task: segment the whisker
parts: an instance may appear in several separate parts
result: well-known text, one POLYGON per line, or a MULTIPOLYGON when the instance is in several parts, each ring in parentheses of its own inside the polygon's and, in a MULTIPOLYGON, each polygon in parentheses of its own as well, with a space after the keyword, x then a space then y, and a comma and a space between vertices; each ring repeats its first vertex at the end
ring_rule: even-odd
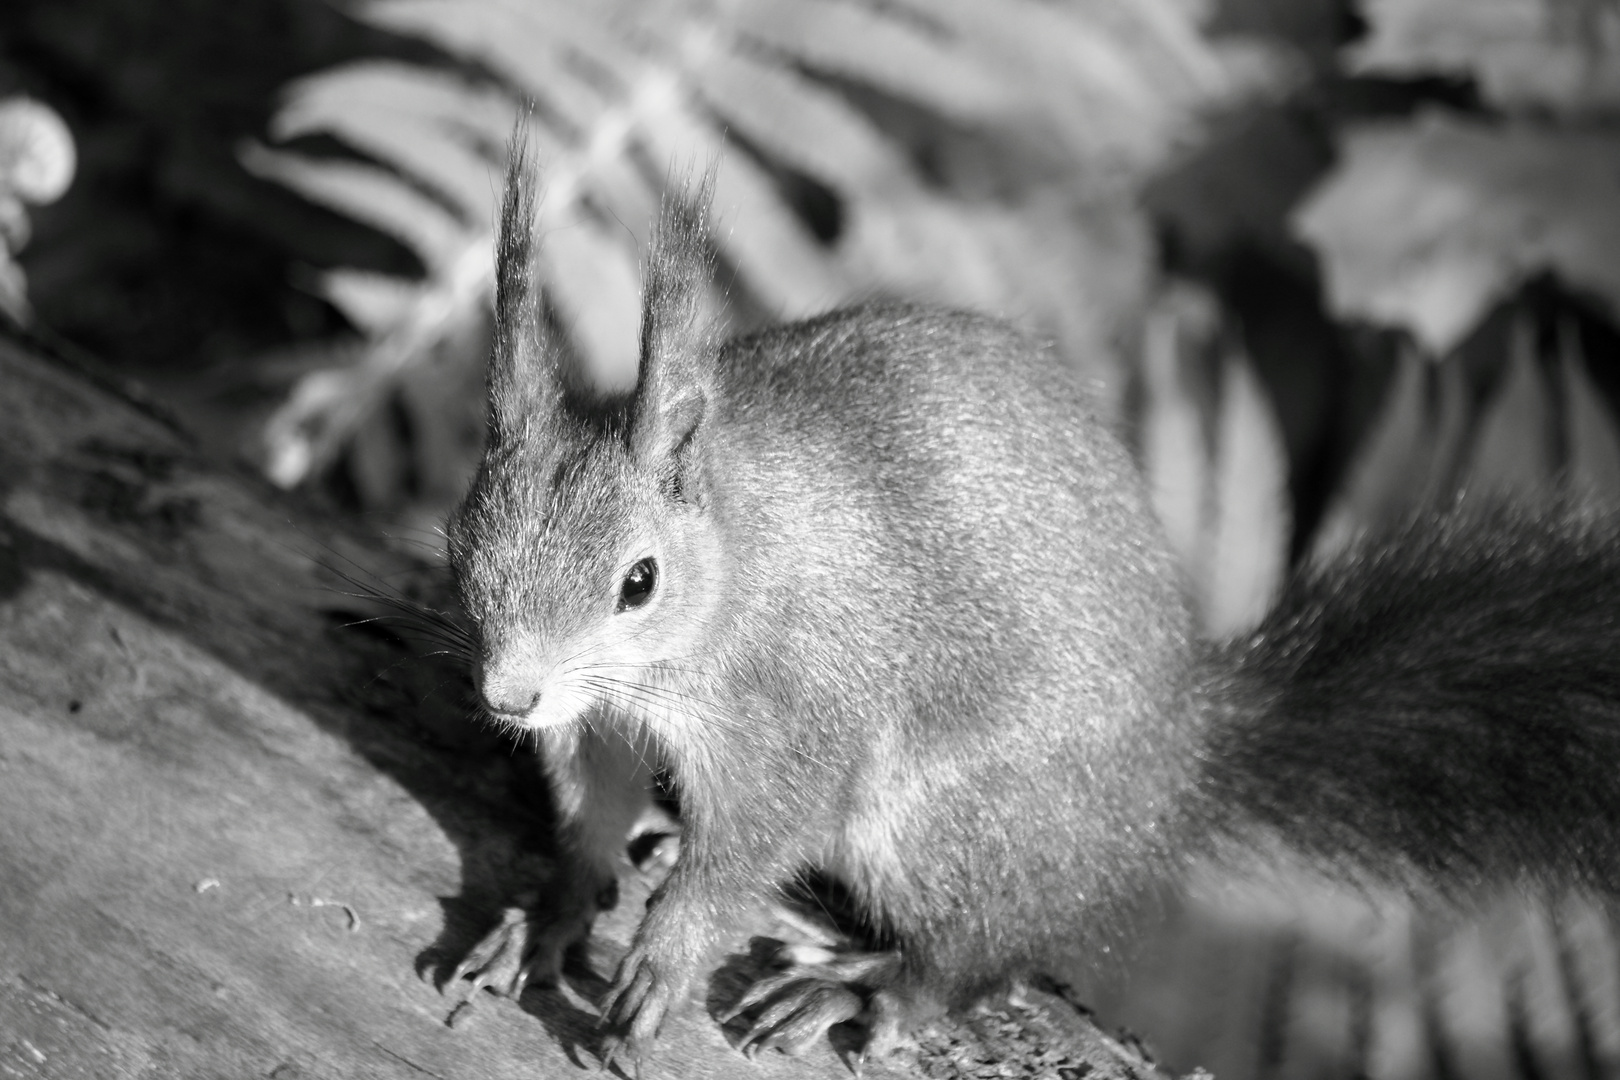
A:
POLYGON ((439 658, 447 658, 454 661, 457 665, 470 667, 472 658, 467 651, 460 643, 443 640, 425 631, 415 632, 410 628, 394 631, 397 638, 411 646, 411 659, 420 660, 439 658))
POLYGON ((713 709, 717 707, 714 702, 686 691, 637 681, 629 681, 593 673, 588 670, 579 670, 580 678, 592 681, 596 685, 609 685, 617 687, 632 688, 650 697, 656 697, 663 701, 679 704, 694 703, 713 709))
MULTIPOLYGON (((582 679, 586 684, 599 689, 619 692, 634 691, 642 701, 655 701, 662 705, 682 705, 692 702, 714 708, 714 703, 685 692, 655 685, 606 678, 596 675, 584 674, 582 679)), ((708 722, 718 727, 730 722, 719 716, 708 714, 692 714, 699 722, 708 722)))
POLYGON ((323 564, 326 569, 356 591, 350 592, 338 588, 329 591, 355 599, 367 599, 379 602, 397 611, 412 613, 440 624, 447 629, 472 639, 472 634, 448 613, 407 596, 380 575, 364 571, 372 580, 378 582, 380 586, 330 564, 323 564))
MULTIPOLYGON (((640 723, 636 725, 640 738, 640 742, 620 732, 635 753, 641 766, 650 772, 654 771, 654 765, 648 760, 647 751, 652 744, 652 738, 646 723, 640 723)), ((607 687, 599 687, 599 691, 607 697, 609 704, 615 705, 627 714, 633 713, 632 703, 619 692, 617 688, 607 687)), ((590 716, 594 714, 595 710, 587 715, 587 723, 591 725, 591 731, 596 731, 595 725, 591 723, 590 716)))
MULTIPOLYGON (((711 713, 688 713, 689 717, 700 723, 746 738, 753 738, 757 733, 746 725, 733 720, 718 711, 711 713)), ((710 704, 693 695, 657 685, 637 682, 616 682, 617 686, 632 689, 637 693, 652 697, 662 694, 668 699, 678 701, 689 699, 704 704, 710 704)), ((801 747, 789 744, 789 751, 811 763, 832 772, 834 767, 801 747)), ((599 682, 601 677, 592 677, 599 682)))
POLYGON ((400 612, 393 614, 361 617, 353 619, 343 624, 345 628, 355 627, 373 624, 398 623, 427 632, 431 631, 442 635, 448 640, 461 641, 462 637, 448 632, 448 628, 437 622, 423 619, 410 612, 400 612))
MULTIPOLYGON (((380 600, 393 610, 390 614, 378 616, 364 616, 351 621, 350 626, 363 625, 373 622, 399 622, 425 632, 430 632, 446 643, 454 643, 466 649, 470 655, 476 650, 477 641, 470 633, 439 613, 389 602, 388 598, 370 597, 380 600)), ((369 597, 356 597, 364 600, 369 597)))
MULTIPOLYGON (((582 680, 587 686, 608 697, 621 706, 656 705, 667 707, 672 704, 683 705, 691 701, 706 704, 701 698, 672 689, 638 682, 604 679, 599 676, 586 675, 582 680)), ((752 741, 758 733, 717 711, 711 712, 683 710, 684 716, 697 724, 740 739, 752 741)), ((830 771, 832 767, 797 748, 792 748, 796 754, 830 771)))

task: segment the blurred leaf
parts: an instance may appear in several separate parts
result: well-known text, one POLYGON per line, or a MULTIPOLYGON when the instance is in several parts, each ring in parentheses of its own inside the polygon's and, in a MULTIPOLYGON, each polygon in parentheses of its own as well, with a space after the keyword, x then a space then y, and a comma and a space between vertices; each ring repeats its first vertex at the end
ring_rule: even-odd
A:
POLYGON ((1077 178, 1095 184, 1110 176, 1136 176, 1164 161, 1169 151, 1192 134, 1195 111, 1240 90, 1225 57, 1202 37, 1185 6, 1173 0, 1097 0, 1087 3, 1045 3, 1038 0, 933 0, 913 6, 913 11, 948 28, 954 43, 978 57, 1023 102, 1021 124, 1036 133, 1055 136, 1066 160, 1077 166, 1077 178))
POLYGON ((1333 56, 1344 36, 1346 29, 1346 4, 1341 0, 1208 0, 1209 5, 1215 9, 1207 31, 1215 36, 1244 35, 1285 43, 1301 54, 1316 60, 1327 60, 1333 56))
POLYGON ((420 282, 373 272, 339 268, 321 275, 319 283, 321 293, 342 311, 346 318, 364 333, 381 334, 403 321, 419 295, 420 282))
POLYGON ((1552 396, 1537 356, 1535 322, 1523 312, 1514 319, 1508 340, 1507 368, 1479 421, 1465 486, 1470 490, 1482 489, 1493 495, 1534 499, 1551 490, 1556 484, 1558 469, 1557 451, 1558 437, 1552 396))
POLYGON ((696 73, 697 88, 712 108, 747 134, 770 158, 806 173, 840 190, 881 193, 896 187, 909 191, 916 182, 902 151, 841 94, 785 68, 717 51, 696 73))
POLYGON ((305 83, 294 84, 286 95, 287 105, 273 119, 271 134, 280 141, 311 134, 338 134, 358 150, 412 178, 445 201, 461 221, 486 227, 494 218, 502 178, 500 163, 493 155, 513 130, 510 101, 497 91, 399 63, 364 62, 346 66, 305 83), (357 108, 368 112, 371 122, 362 127, 346 121, 357 108))
POLYGON ((1186 286, 1167 290, 1148 318, 1144 346, 1143 458, 1153 505, 1193 585, 1204 632, 1222 638, 1253 626, 1266 612, 1287 571, 1290 528, 1286 453, 1276 416, 1246 356, 1228 350, 1218 364, 1218 385, 1208 385, 1207 351, 1217 347, 1218 314, 1209 296, 1186 286))
POLYGON ((27 278, 21 267, 0 249, 0 314, 19 325, 25 325, 31 320, 32 312, 27 299, 27 278))
POLYGON ((1144 195, 1162 226, 1173 230, 1178 249, 1194 264, 1212 265, 1227 252, 1256 246, 1277 262, 1290 263, 1309 259, 1289 230, 1288 213, 1331 164, 1319 122, 1294 107, 1247 109, 1218 126, 1196 150, 1181 157, 1174 166, 1153 177, 1144 195))
POLYGON ((352 127, 343 120, 345 112, 356 108, 370 115, 395 115, 404 123, 434 127, 460 134, 491 149, 499 149, 511 135, 512 113, 510 97, 495 87, 476 84, 460 75, 393 60, 362 60, 336 67, 293 83, 283 90, 281 107, 272 120, 270 132, 274 139, 283 140, 317 132, 328 133, 350 132, 352 127))
POLYGON ((481 320, 493 270, 493 238, 486 234, 468 238, 464 247, 439 273, 420 284, 398 320, 374 335, 370 346, 356 363, 308 373, 297 384, 287 402, 267 420, 264 431, 265 471, 272 481, 286 487, 295 486, 334 460, 352 435, 388 395, 400 377, 445 344, 465 334, 481 320))
POLYGON ((1364 14, 1372 33, 1348 55, 1351 71, 1412 78, 1440 74, 1474 78, 1487 100, 1504 107, 1549 107, 1564 112, 1611 109, 1620 103, 1620 10, 1609 0, 1361 0, 1364 14))
POLYGON ((715 246, 741 297, 770 315, 799 316, 876 293, 913 297, 1010 315, 1058 342, 1100 382, 1109 379, 1109 342, 1143 298, 1152 254, 1151 234, 1131 187, 1193 131, 1200 111, 1252 86, 1254 64, 1207 44, 1183 0, 1091 0, 1087 3, 968 0, 744 0, 718 7, 687 0, 655 4, 566 0, 371 0, 354 10, 365 22, 426 38, 500 82, 400 63, 356 63, 293 83, 271 130, 278 139, 320 133, 343 141, 378 165, 246 148, 248 166, 407 243, 427 271, 415 289, 344 271, 327 275, 324 289, 374 341, 372 354, 340 378, 297 392, 268 430, 278 478, 291 483, 323 463, 404 372, 486 309, 491 271, 470 268, 473 253, 488 252, 497 159, 522 97, 534 102, 528 125, 544 178, 542 283, 577 352, 610 382, 634 368, 637 266, 651 215, 674 179, 718 161, 715 246), (968 131, 993 144, 997 183, 952 191, 948 175, 924 174, 917 149, 968 131), (817 234, 797 191, 808 183, 828 201, 832 235, 817 234), (905 122, 869 111, 872 92, 906 105, 905 122))
POLYGON ((1531 275, 1549 269, 1572 287, 1590 290, 1620 311, 1620 141, 1609 135, 1511 124, 1495 127, 1431 111, 1410 123, 1372 125, 1351 132, 1343 141, 1341 163, 1294 214, 1294 229, 1321 256, 1330 305, 1338 315, 1406 328, 1437 355, 1455 346, 1490 306, 1531 275))
POLYGON ((347 473, 358 493, 363 505, 374 506, 387 505, 394 493, 409 485, 410 464, 406 447, 402 446, 390 423, 371 422, 358 425, 347 447, 347 473))
POLYGON ((1569 485, 1578 495, 1595 498, 1610 504, 1620 504, 1620 436, 1613 411, 1604 404, 1604 395, 1591 379, 1577 329, 1572 320, 1566 317, 1558 325, 1558 349, 1568 450, 1566 474, 1569 485))
MULTIPOLYGON (((443 516, 434 512, 463 494, 467 476, 475 467, 482 452, 485 423, 483 404, 484 374, 478 366, 455 362, 460 355, 482 355, 488 346, 487 328, 479 325, 467 339, 448 342, 439 352, 435 362, 412 367, 399 382, 400 409, 410 422, 411 484, 424 515, 423 527, 442 526, 443 516)), ((374 505, 389 505, 385 500, 374 505)))
MULTIPOLYGON (((1595 897, 1576 895, 1557 902, 1551 909, 1557 931, 1564 938, 1568 969, 1567 985, 1574 990, 1581 1010, 1589 1017, 1620 1017, 1620 940, 1612 907, 1595 897)), ((1610 1062, 1620 1060, 1620 1028, 1611 1022, 1591 1025, 1590 1037, 1599 1060, 1610 1062)))
POLYGON ((883 89, 903 99, 933 101, 946 113, 959 119, 993 122, 1000 114, 1016 115, 1020 105, 1017 94, 988 69, 943 37, 917 32, 917 28, 861 5, 829 0, 759 0, 742 8, 738 15, 738 32, 800 61, 812 69, 844 76, 883 89))
POLYGON ((1145 404, 1141 426, 1143 464, 1155 510, 1171 544, 1191 578, 1199 581, 1202 565, 1205 501, 1210 488, 1209 447, 1204 422, 1204 408, 1189 382, 1186 356, 1213 336, 1217 315, 1212 299, 1202 291, 1182 288, 1168 290, 1145 320, 1142 364, 1145 404))
POLYGON ((1288 496, 1287 454, 1279 424, 1266 393, 1246 357, 1236 353, 1229 355, 1224 366, 1221 405, 1216 434, 1213 521, 1209 526, 1211 555, 1203 612, 1205 630, 1216 636, 1234 635, 1259 623, 1269 609, 1288 571, 1291 520, 1288 496))
POLYGON ((1411 349, 1403 355, 1378 420, 1361 447, 1313 542, 1313 557, 1328 556, 1362 533, 1387 527, 1420 510, 1445 505, 1465 494, 1490 501, 1505 499, 1540 504, 1554 491, 1620 506, 1620 429, 1587 371, 1575 327, 1566 319, 1558 327, 1556 368, 1544 359, 1535 316, 1527 309, 1515 307, 1486 325, 1493 328, 1472 340, 1469 347, 1494 352, 1503 343, 1495 325, 1506 325, 1505 363, 1496 388, 1481 405, 1465 374, 1466 357, 1456 354, 1437 366, 1411 349))
POLYGON ((250 144, 242 148, 240 156, 244 166, 257 175, 282 182, 300 191, 304 196, 393 235, 408 244, 429 267, 451 261, 470 239, 469 230, 445 209, 415 189, 400 183, 395 175, 383 169, 350 161, 312 158, 250 144))
POLYGON ((1334 506, 1325 517, 1316 542, 1318 555, 1341 550, 1359 531, 1397 516, 1404 508, 1395 504, 1423 485, 1413 483, 1414 476, 1421 477, 1431 471, 1435 450, 1428 391, 1429 364, 1412 350, 1403 350, 1376 424, 1360 448, 1334 506))
POLYGON ((634 388, 637 366, 638 329, 640 305, 640 277, 632 250, 614 241, 596 221, 586 218, 547 230, 541 251, 552 295, 568 338, 592 360, 598 386, 624 391, 634 388))
POLYGON ((783 201, 771 178, 749 157, 739 152, 724 156, 724 137, 687 108, 670 103, 664 113, 650 117, 646 137, 649 151, 658 159, 678 165, 723 160, 716 178, 716 240, 723 254, 765 304, 780 317, 797 317, 828 309, 848 294, 837 263, 783 201))
POLYGON ((1418 509, 1451 497, 1472 418, 1469 388, 1460 362, 1454 357, 1436 366, 1410 347, 1403 351, 1374 426, 1357 449, 1349 468, 1312 541, 1312 559, 1321 560, 1336 554, 1361 535, 1397 523, 1418 509))

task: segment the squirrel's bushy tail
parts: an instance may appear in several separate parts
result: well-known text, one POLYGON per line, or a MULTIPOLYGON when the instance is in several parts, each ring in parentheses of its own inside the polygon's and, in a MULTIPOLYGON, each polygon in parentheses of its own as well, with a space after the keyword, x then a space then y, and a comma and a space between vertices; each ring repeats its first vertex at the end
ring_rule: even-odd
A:
POLYGON ((1308 857, 1349 871, 1461 891, 1488 879, 1532 878, 1620 891, 1620 526, 1565 511, 1540 516, 1496 510, 1429 518, 1296 579, 1254 634, 1213 651, 1208 661, 1205 743, 1200 783, 1217 830, 1247 833, 1259 825, 1308 857))

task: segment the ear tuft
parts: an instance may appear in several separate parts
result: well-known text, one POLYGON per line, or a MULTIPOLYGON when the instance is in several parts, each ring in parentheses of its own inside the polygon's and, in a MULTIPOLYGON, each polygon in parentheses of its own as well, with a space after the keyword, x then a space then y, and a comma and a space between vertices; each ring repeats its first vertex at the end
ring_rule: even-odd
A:
POLYGON ((704 296, 714 270, 709 241, 709 216, 717 169, 711 165, 696 186, 680 185, 666 195, 645 268, 638 382, 634 404, 634 446, 644 461, 656 461, 685 448, 694 439, 714 392, 712 367, 715 344, 713 327, 704 314, 704 296))
POLYGON ((708 342, 708 329, 702 317, 702 295, 712 275, 713 263, 709 246, 709 213, 715 186, 716 170, 711 165, 693 191, 690 184, 679 185, 665 194, 645 269, 640 344, 640 379, 646 379, 649 367, 665 366, 708 342))
POLYGON ((535 226, 539 187, 538 172, 529 156, 527 128, 531 118, 526 111, 519 115, 508 148, 508 162, 496 248, 496 286, 494 338, 487 373, 491 444, 498 443, 523 428, 526 418, 552 403, 558 383, 556 364, 557 350, 543 318, 536 260, 535 226))

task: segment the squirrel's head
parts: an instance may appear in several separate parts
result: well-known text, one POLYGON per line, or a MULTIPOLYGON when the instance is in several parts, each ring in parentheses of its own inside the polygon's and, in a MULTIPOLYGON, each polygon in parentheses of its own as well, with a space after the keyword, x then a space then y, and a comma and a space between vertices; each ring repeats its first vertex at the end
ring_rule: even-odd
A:
POLYGON ((637 385, 628 393, 607 397, 594 390, 576 358, 547 331, 533 271, 534 180, 517 143, 505 191, 497 263, 496 335, 489 363, 489 437, 478 476, 448 528, 451 564, 480 643, 474 674, 483 706, 499 721, 530 729, 568 722, 600 706, 644 717, 668 701, 659 686, 659 668, 679 669, 701 636, 718 583, 719 557, 705 479, 707 437, 714 412, 713 345, 700 316, 700 297, 710 277, 705 218, 710 185, 706 180, 692 199, 667 201, 646 268, 637 385))

